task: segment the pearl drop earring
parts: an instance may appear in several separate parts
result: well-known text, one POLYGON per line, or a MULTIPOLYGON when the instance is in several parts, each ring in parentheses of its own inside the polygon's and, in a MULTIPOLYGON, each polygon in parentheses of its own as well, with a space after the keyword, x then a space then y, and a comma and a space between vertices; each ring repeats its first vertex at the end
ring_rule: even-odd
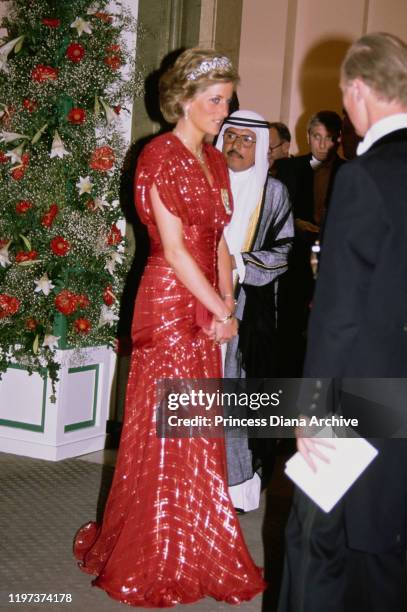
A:
POLYGON ((185 107, 184 110, 184 118, 187 122, 189 118, 189 111, 188 107, 185 107))

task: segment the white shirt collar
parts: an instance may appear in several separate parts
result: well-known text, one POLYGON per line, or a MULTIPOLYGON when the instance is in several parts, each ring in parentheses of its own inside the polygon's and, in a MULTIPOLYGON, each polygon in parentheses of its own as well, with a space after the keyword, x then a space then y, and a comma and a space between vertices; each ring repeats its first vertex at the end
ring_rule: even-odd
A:
POLYGON ((319 160, 314 156, 312 155, 311 159, 310 160, 310 164, 313 170, 320 166, 323 162, 319 160))
POLYGON ((384 136, 392 132, 400 129, 407 128, 407 113, 398 113, 381 119, 372 125, 367 131, 363 140, 359 144, 357 148, 357 156, 361 155, 367 151, 378 140, 384 136))

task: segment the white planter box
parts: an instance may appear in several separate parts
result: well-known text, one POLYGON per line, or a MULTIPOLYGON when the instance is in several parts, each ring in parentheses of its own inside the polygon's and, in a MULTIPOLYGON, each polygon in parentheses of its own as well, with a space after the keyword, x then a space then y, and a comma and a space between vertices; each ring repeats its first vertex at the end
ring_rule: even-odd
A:
POLYGON ((9 368, 0 382, 0 451, 55 461, 104 449, 111 388, 115 359, 115 355, 112 350, 105 347, 97 347, 78 350, 57 350, 60 365, 59 380, 56 387, 56 403, 51 403, 50 398, 52 391, 50 379, 46 377, 46 370, 29 375, 23 366, 17 364, 9 368))

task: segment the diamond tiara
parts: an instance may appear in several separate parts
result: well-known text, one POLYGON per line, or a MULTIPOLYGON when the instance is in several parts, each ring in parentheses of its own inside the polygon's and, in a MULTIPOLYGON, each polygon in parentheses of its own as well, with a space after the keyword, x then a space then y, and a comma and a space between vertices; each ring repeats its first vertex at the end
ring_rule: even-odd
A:
POLYGON ((196 80, 199 76, 207 73, 213 70, 218 70, 225 71, 232 68, 232 62, 225 56, 214 57, 214 58, 210 60, 206 60, 202 61, 196 69, 186 75, 187 80, 196 80))

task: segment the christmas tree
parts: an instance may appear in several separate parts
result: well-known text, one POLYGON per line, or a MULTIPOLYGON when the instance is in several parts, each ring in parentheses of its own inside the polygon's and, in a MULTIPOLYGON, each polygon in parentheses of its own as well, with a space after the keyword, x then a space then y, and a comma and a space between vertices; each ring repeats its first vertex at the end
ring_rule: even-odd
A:
POLYGON ((0 43, 0 372, 5 371, 12 359, 23 362, 28 369, 47 367, 52 380, 56 381, 58 366, 54 353, 57 348, 109 345, 114 341, 120 294, 125 273, 124 240, 118 225, 121 215, 118 199, 123 142, 118 125, 129 96, 142 94, 141 83, 121 36, 124 29, 134 27, 130 17, 117 1, 113 11, 107 1, 91 2, 87 0, 13 0, 11 11, 2 24, 8 35, 0 43), (122 71, 124 65, 131 74, 130 80, 122 71))

